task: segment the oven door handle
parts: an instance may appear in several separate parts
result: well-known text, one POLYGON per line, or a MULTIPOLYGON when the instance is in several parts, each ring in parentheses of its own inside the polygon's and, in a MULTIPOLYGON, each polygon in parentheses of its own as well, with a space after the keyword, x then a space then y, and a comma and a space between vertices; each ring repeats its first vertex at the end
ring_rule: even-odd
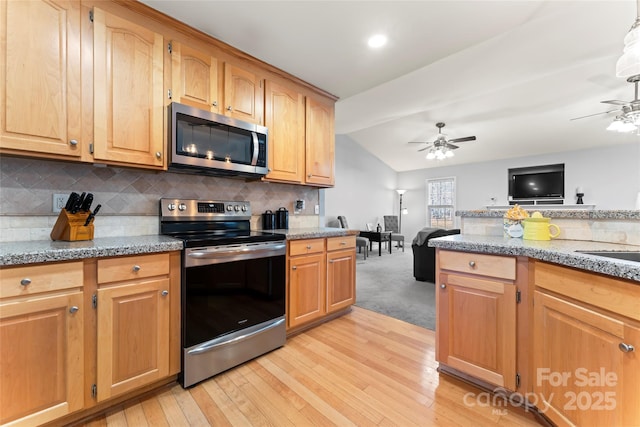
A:
POLYGON ((225 337, 217 338, 204 343, 192 349, 187 352, 188 355, 195 355, 207 352, 226 345, 234 344, 274 328, 281 325, 286 320, 283 318, 254 331, 237 337, 228 341, 225 337))
POLYGON ((259 256, 265 253, 270 253, 274 251, 281 251, 286 249, 286 243, 267 245, 261 247, 221 248, 194 251, 187 254, 188 257, 197 259, 216 258, 223 256, 248 255, 252 255, 259 256))

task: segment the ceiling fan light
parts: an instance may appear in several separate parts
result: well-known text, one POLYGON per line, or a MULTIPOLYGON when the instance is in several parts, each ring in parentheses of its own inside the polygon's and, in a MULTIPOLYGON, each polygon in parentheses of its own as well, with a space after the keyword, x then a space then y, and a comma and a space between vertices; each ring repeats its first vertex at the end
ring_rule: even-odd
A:
POLYGON ((454 156, 454 152, 451 150, 447 150, 445 153, 445 157, 450 158, 454 156))
POLYGON ((624 78, 640 74, 640 18, 638 18, 624 39, 625 46, 623 55, 618 60, 616 64, 616 76, 624 78))
POLYGON ((617 118, 612 121, 606 129, 606 130, 611 131, 618 131, 618 130, 623 123, 621 119, 617 118))
POLYGON ((635 125, 631 122, 627 121, 625 121, 618 127, 617 131, 620 132, 632 132, 636 130, 637 129, 635 125))
POLYGON ((430 150, 427 154, 426 157, 426 159, 431 160, 436 158, 434 157, 436 157, 434 152, 430 150))

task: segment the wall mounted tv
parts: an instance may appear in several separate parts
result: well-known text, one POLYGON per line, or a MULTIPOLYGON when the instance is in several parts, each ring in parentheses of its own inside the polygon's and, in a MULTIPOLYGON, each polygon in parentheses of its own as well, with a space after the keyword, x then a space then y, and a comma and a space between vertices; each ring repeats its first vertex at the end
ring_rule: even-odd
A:
POLYGON ((509 169, 509 200, 515 200, 560 199, 564 199, 564 164, 555 164, 539 166, 509 169))

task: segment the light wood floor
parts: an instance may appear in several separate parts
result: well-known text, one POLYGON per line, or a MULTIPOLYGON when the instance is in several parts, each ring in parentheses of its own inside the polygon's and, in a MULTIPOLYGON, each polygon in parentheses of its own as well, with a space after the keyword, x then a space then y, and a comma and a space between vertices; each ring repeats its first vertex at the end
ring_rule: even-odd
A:
POLYGON ((284 347, 185 390, 178 385, 163 390, 141 401, 135 401, 119 407, 84 425, 97 426, 329 426, 538 426, 532 416, 521 409, 485 406, 477 396, 482 391, 436 371, 437 364, 434 358, 435 334, 431 331, 354 306, 351 313, 288 339, 284 347))

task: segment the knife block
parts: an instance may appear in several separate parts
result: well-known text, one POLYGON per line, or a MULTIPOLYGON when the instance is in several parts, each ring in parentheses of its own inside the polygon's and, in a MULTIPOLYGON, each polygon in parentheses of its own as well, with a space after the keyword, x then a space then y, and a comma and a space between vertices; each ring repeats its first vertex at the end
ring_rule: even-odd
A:
POLYGON ((90 212, 79 212, 75 214, 70 213, 66 209, 62 209, 54 226, 50 234, 51 240, 74 241, 92 240, 94 235, 94 226, 93 221, 87 226, 84 225, 88 216, 90 215, 90 212))

